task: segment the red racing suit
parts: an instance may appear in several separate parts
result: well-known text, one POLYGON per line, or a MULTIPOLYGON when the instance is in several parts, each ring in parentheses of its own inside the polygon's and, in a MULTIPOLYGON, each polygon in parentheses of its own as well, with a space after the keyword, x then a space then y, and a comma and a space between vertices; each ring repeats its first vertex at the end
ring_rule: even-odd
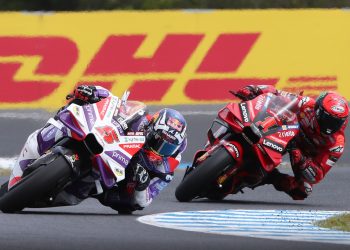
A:
MULTIPOLYGON (((300 133, 295 137, 294 148, 290 152, 290 158, 294 176, 281 173, 276 169, 269 175, 263 184, 272 184, 279 191, 283 191, 290 195, 294 200, 304 200, 312 191, 312 186, 320 182, 335 164, 342 154, 345 146, 345 135, 344 133, 347 123, 346 121, 339 131, 330 135, 321 134, 316 119, 314 109, 315 103, 315 99, 305 96, 298 95, 298 105, 296 111, 300 126, 300 133)), ((252 85, 248 87, 253 90, 254 94, 249 98, 265 93, 272 93, 276 95, 281 95, 287 97, 296 95, 288 92, 278 90, 270 85, 260 85, 256 86, 252 85)))

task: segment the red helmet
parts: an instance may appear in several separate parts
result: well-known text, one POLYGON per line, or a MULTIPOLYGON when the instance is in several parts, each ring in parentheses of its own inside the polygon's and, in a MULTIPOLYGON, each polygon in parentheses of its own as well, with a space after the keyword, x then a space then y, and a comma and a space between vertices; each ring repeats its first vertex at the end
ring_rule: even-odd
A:
POLYGON ((316 119, 322 133, 329 135, 339 131, 343 124, 347 121, 349 113, 349 107, 346 100, 335 92, 324 92, 317 98, 315 106, 315 111, 316 119))

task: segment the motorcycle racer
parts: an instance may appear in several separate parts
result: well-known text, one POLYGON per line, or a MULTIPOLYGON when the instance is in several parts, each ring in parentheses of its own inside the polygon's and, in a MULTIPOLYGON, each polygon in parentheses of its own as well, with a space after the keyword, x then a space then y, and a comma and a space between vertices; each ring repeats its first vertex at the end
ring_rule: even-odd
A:
MULTIPOLYGON (((171 109, 165 108, 155 113, 152 117, 147 112, 141 115, 135 120, 128 124, 127 133, 131 133, 144 132, 146 139, 146 143, 134 156, 126 169, 126 178, 111 188, 106 188, 99 180, 98 174, 94 172, 69 186, 57 195, 54 200, 46 204, 36 204, 37 207, 48 206, 76 205, 86 198, 93 197, 97 199, 104 205, 116 210, 120 213, 130 213, 136 210, 140 210, 150 205, 153 200, 167 185, 172 179, 175 170, 181 160, 181 154, 185 149, 187 144, 186 131, 187 124, 183 116, 178 111, 171 109)), ((10 188, 20 180, 24 170, 33 162, 42 155, 58 141, 67 135, 67 131, 61 128, 58 119, 50 119, 44 127, 33 132, 28 138, 16 162, 9 181, 8 186, 10 188)), ((110 91, 98 86, 81 85, 76 88, 72 94, 67 96, 70 101, 67 105, 61 108, 58 113, 62 112, 72 103, 80 105, 95 103, 111 95, 110 91)))
POLYGON ((311 194, 313 185, 319 183, 325 176, 341 156, 343 152, 345 144, 345 136, 344 131, 348 123, 349 107, 345 99, 335 92, 331 91, 322 93, 316 100, 310 97, 298 95, 279 90, 269 85, 249 85, 238 90, 235 95, 244 101, 252 99, 264 93, 271 93, 288 98, 295 95, 298 99, 298 104, 295 110, 300 126, 300 131, 296 138, 289 144, 288 149, 294 177, 280 172, 276 169, 273 170, 261 185, 266 184, 272 184, 276 190, 283 191, 289 195, 295 200, 302 200, 306 198, 311 194))

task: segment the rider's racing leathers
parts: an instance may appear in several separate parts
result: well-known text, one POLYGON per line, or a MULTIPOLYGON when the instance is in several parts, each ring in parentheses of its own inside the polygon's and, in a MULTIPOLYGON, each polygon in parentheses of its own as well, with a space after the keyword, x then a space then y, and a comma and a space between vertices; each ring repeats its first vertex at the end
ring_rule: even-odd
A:
POLYGON ((294 177, 280 172, 276 169, 269 175, 263 184, 272 184, 277 190, 287 192, 294 200, 300 200, 304 199, 311 194, 313 185, 320 182, 341 156, 343 152, 345 144, 345 138, 344 131, 347 124, 346 121, 340 130, 330 135, 326 135, 320 132, 319 127, 316 120, 314 108, 315 104, 315 99, 306 96, 296 95, 283 91, 278 90, 270 85, 250 85, 248 89, 244 89, 238 92, 243 98, 246 97, 246 101, 264 93, 271 93, 289 98, 293 96, 298 98, 298 104, 295 111, 299 121, 300 127, 300 131, 295 139, 294 148, 290 152, 291 163, 294 174, 294 177))

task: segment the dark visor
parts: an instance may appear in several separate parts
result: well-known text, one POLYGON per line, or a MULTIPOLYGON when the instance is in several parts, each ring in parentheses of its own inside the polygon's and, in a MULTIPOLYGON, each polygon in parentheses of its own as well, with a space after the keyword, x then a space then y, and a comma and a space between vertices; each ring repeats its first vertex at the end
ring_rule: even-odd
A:
POLYGON ((320 110, 319 114, 317 116, 317 120, 320 127, 321 132, 325 134, 332 134, 338 131, 344 123, 345 119, 338 118, 331 115, 325 111, 324 110, 320 110))
POLYGON ((156 153, 161 156, 170 156, 172 155, 179 149, 180 145, 177 145, 169 142, 165 140, 160 137, 154 136, 149 136, 147 139, 147 145, 150 149, 156 153))

